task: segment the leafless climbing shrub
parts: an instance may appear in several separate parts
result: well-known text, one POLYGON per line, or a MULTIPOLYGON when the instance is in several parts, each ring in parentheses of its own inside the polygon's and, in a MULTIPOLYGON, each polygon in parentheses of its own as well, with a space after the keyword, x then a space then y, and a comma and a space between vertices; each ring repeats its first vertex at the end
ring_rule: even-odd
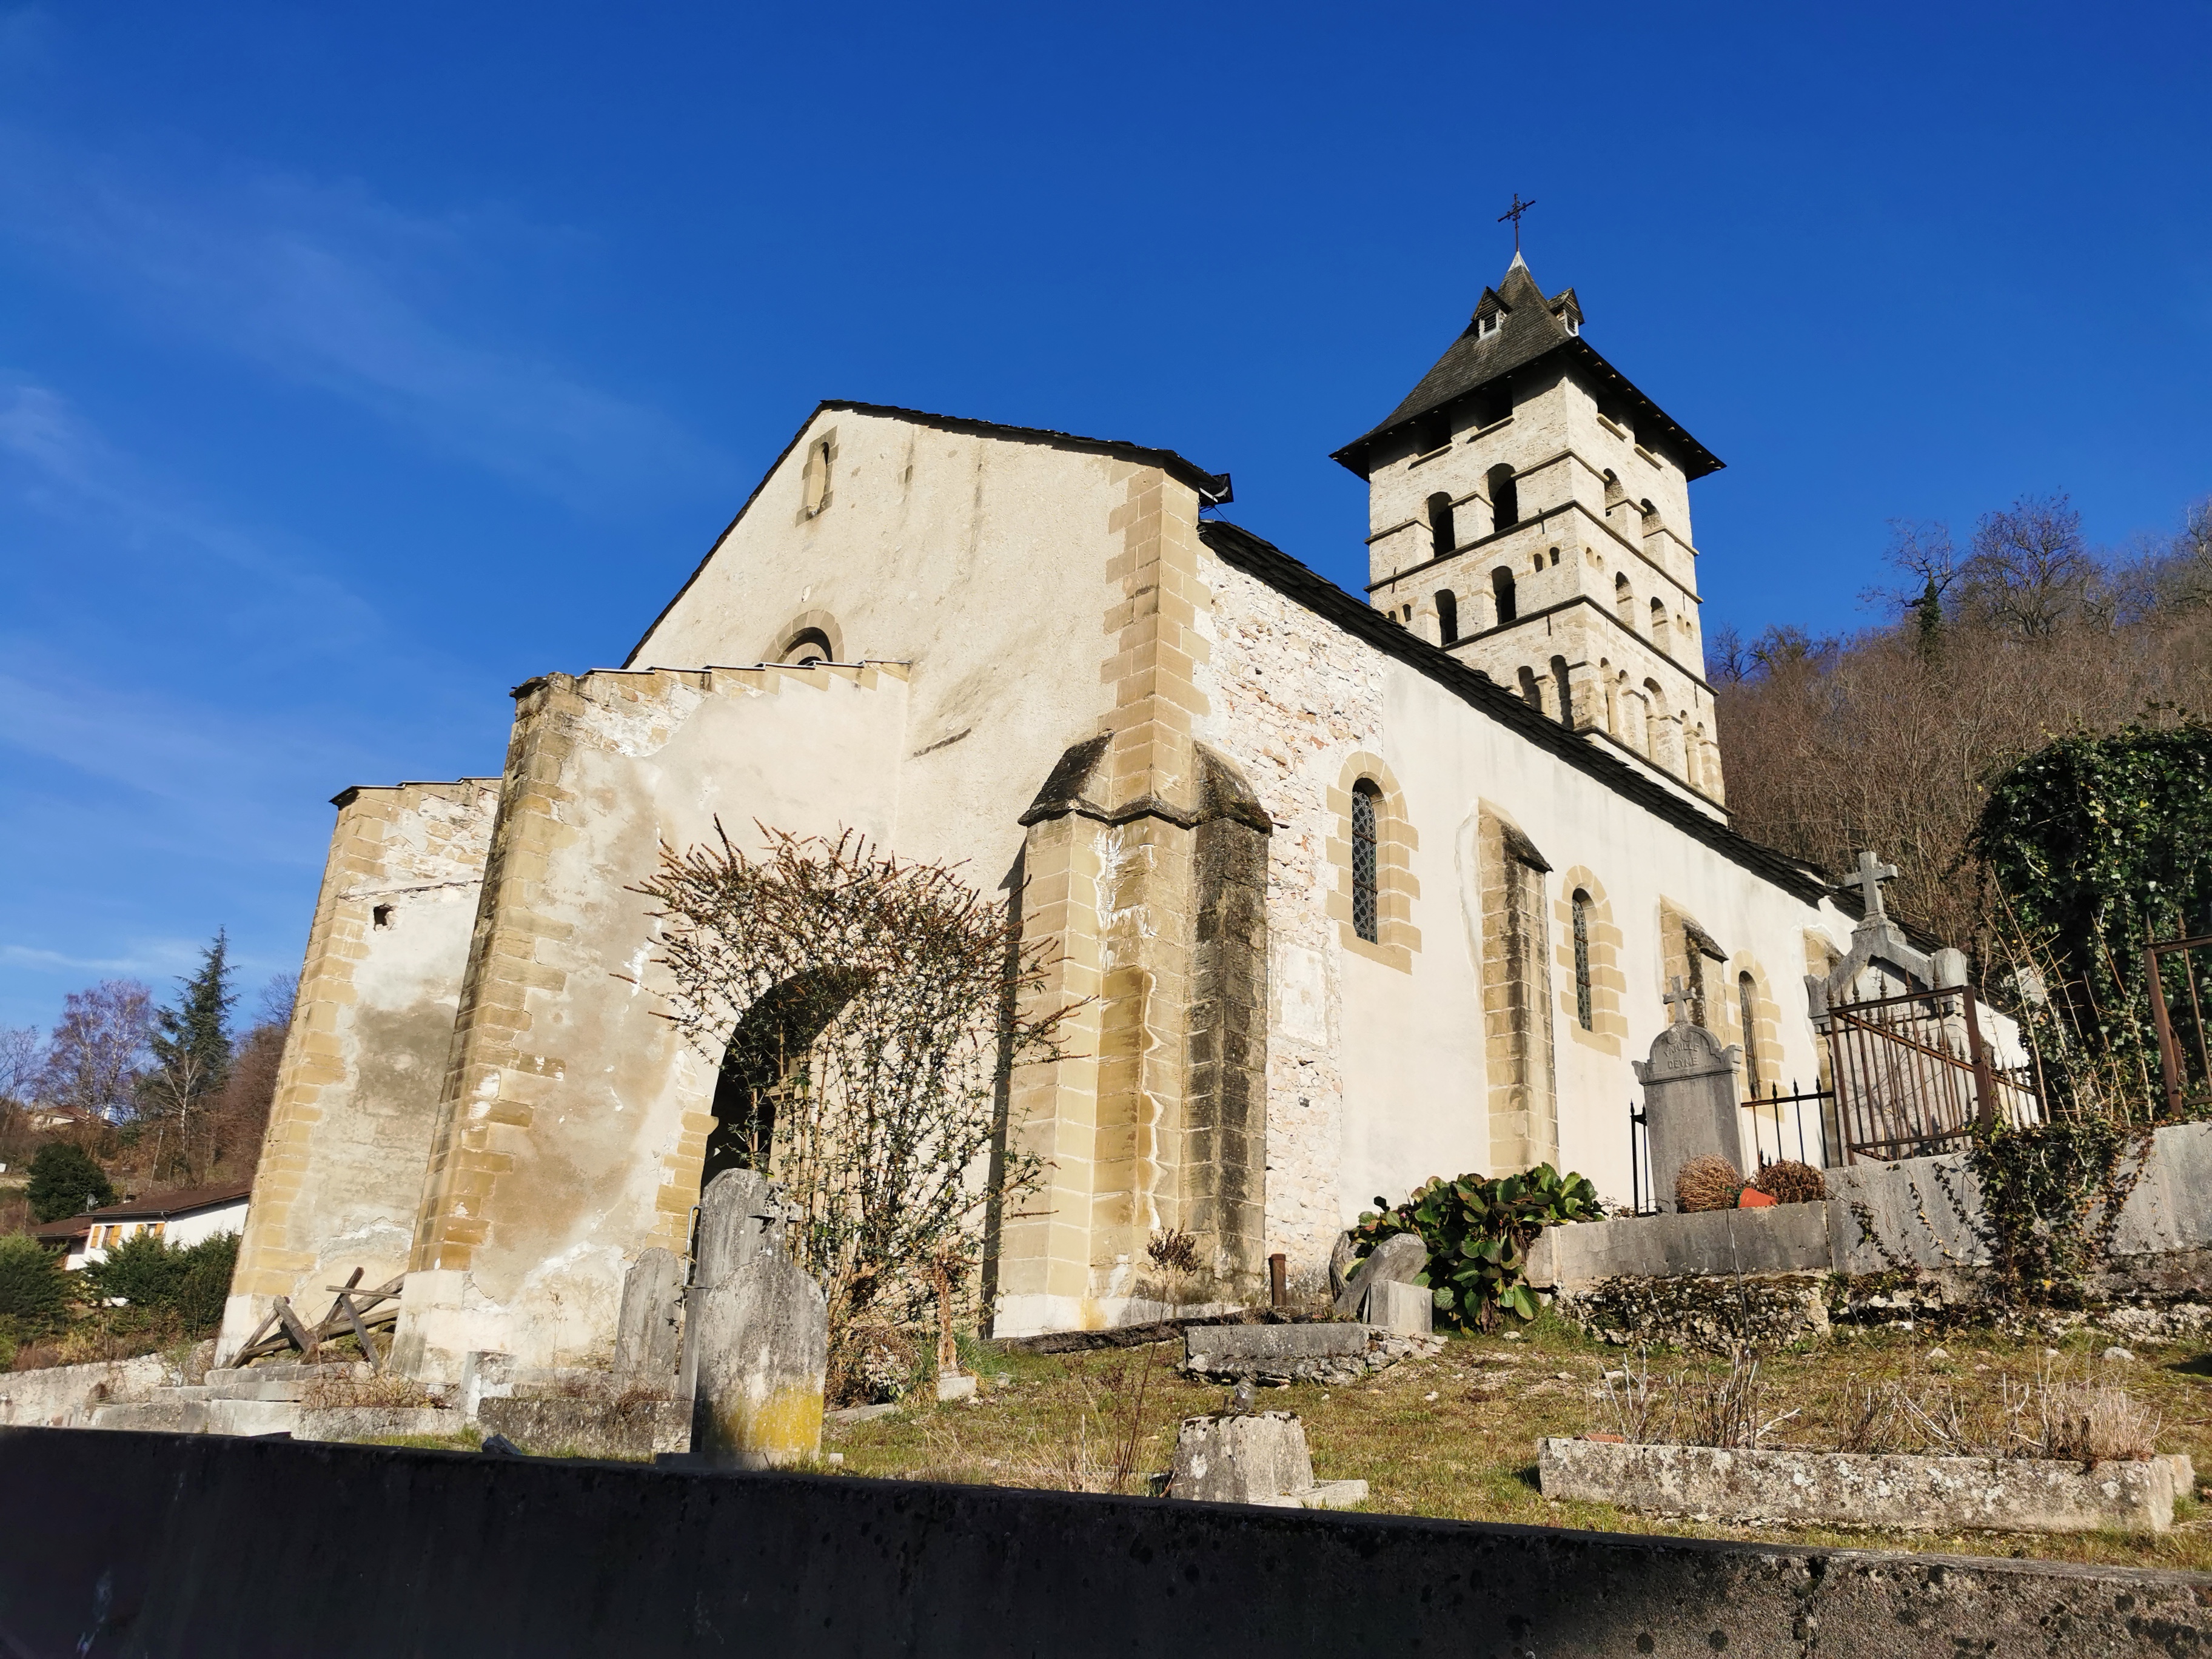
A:
MULTIPOLYGON (((635 890, 659 905, 663 1013, 720 1072, 717 1129, 709 1141, 708 1175, 732 1167, 763 1169, 786 1187, 799 1216, 790 1234, 796 1259, 823 1285, 834 1337, 853 1321, 921 1326, 934 1322, 937 1284, 950 1252, 969 1267, 981 1261, 989 1217, 1039 1182, 1043 1160, 1003 1133, 1002 1104, 1014 1069, 1061 1057, 1060 1030, 1073 1008, 1046 995, 1046 958, 1018 937, 1018 908, 994 902, 949 867, 884 856, 856 834, 805 838, 763 826, 764 855, 740 851, 718 822, 716 842, 663 854, 658 872, 635 890)), ((972 1313, 978 1276, 963 1269, 960 1293, 972 1313)))

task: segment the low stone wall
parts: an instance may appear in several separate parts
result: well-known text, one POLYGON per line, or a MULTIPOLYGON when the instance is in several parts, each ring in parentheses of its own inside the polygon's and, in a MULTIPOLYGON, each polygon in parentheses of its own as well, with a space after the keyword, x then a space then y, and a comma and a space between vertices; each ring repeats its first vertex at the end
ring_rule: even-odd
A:
POLYGON ((1975 1529, 2047 1533, 2107 1529, 2166 1531, 2172 1525, 2176 1466, 2165 1457, 2094 1465, 2039 1460, 1862 1455, 1788 1449, 1755 1450, 1674 1444, 1639 1444, 1547 1438, 1540 1446, 1540 1486, 1546 1498, 1607 1502, 1649 1512, 1723 1520, 1833 1524, 1920 1530, 1975 1529))
MULTIPOLYGON (((1532 1246, 1528 1277, 1538 1288, 1554 1289, 1631 1275, 1657 1277, 1834 1273, 1856 1276, 1972 1270, 1987 1265, 1990 1255, 1967 1220, 1978 1206, 1978 1188, 1965 1154, 1863 1164, 1824 1171, 1830 1196, 1823 1202, 1588 1223, 1547 1230, 1532 1246)), ((2146 1156, 2123 1167, 2118 1178, 2128 1192, 2112 1237, 2112 1286, 2120 1294, 2185 1294, 2209 1287, 2203 1273, 2212 1260, 2212 1124, 2186 1124, 2156 1130, 2146 1156)))
POLYGON ((118 1361, 0 1373, 0 1426, 87 1427, 101 1407, 115 1403, 146 1401, 155 1389, 184 1381, 178 1370, 161 1355, 149 1355, 118 1361))
POLYGON ((1675 1659, 1901 1659, 1907 1655, 2077 1655, 2135 1659, 2212 1649, 2212 1577, 2013 1561, 1712 1542, 1044 1492, 785 1474, 695 1474, 641 1467, 211 1437, 0 1429, 0 1492, 38 1524, 16 1527, 0 1558, 0 1650, 37 1659, 88 1652, 216 1653, 246 1659, 313 1650, 322 1659, 407 1653, 569 1655, 775 1653, 951 1659, 1042 1654, 1072 1659, 1158 1650, 1334 1659, 1351 1652, 1675 1659))

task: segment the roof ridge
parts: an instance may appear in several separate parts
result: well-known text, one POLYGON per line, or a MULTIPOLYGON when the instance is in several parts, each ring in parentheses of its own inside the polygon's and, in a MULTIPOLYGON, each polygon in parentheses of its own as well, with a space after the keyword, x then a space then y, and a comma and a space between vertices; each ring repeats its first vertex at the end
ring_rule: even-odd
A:
POLYGON ((1289 554, 1233 522, 1217 518, 1200 521, 1198 533, 1210 550, 1319 617, 1408 665, 1632 801, 1809 902, 1829 892, 1831 886, 1779 851, 1753 842, 1528 705, 1519 696, 1398 623, 1289 554))

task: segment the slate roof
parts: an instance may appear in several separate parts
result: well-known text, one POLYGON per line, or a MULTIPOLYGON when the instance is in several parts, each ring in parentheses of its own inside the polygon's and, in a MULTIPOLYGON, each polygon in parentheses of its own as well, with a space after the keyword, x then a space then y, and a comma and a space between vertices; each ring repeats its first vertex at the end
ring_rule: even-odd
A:
POLYGON ((1518 695, 1423 639, 1280 550, 1231 522, 1216 519, 1200 521, 1198 533, 1217 556, 1370 647, 1413 668, 1482 713, 1736 863, 1809 903, 1831 895, 1832 884, 1808 865, 1744 836, 1530 706, 1518 695))
POLYGON ((1432 414, 1506 375, 1559 354, 1572 364, 1598 392, 1627 406, 1638 441, 1666 452, 1693 479, 1725 465, 1580 337, 1581 309, 1572 288, 1547 300, 1518 253, 1497 289, 1486 289, 1465 330, 1388 417, 1331 457, 1365 478, 1370 453, 1379 441, 1425 415, 1432 414), (1501 319, 1496 331, 1484 335, 1482 323, 1494 314, 1501 319))

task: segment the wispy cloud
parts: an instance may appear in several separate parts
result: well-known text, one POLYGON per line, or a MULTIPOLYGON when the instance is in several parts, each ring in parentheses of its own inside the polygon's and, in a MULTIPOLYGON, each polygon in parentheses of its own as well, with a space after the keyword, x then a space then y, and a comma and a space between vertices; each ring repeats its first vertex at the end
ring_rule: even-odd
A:
POLYGON ((499 339, 490 298, 471 309, 459 298, 494 250, 558 240, 497 215, 413 216, 378 200, 362 188, 265 173, 212 184, 155 177, 148 167, 80 156, 22 131, 0 128, 0 229, 68 266, 75 281, 104 286, 154 327, 178 331, 247 356, 273 373, 352 400, 439 451, 485 466, 574 504, 598 501, 629 486, 706 465, 705 450, 675 422, 647 406, 592 385, 545 352, 499 339))

